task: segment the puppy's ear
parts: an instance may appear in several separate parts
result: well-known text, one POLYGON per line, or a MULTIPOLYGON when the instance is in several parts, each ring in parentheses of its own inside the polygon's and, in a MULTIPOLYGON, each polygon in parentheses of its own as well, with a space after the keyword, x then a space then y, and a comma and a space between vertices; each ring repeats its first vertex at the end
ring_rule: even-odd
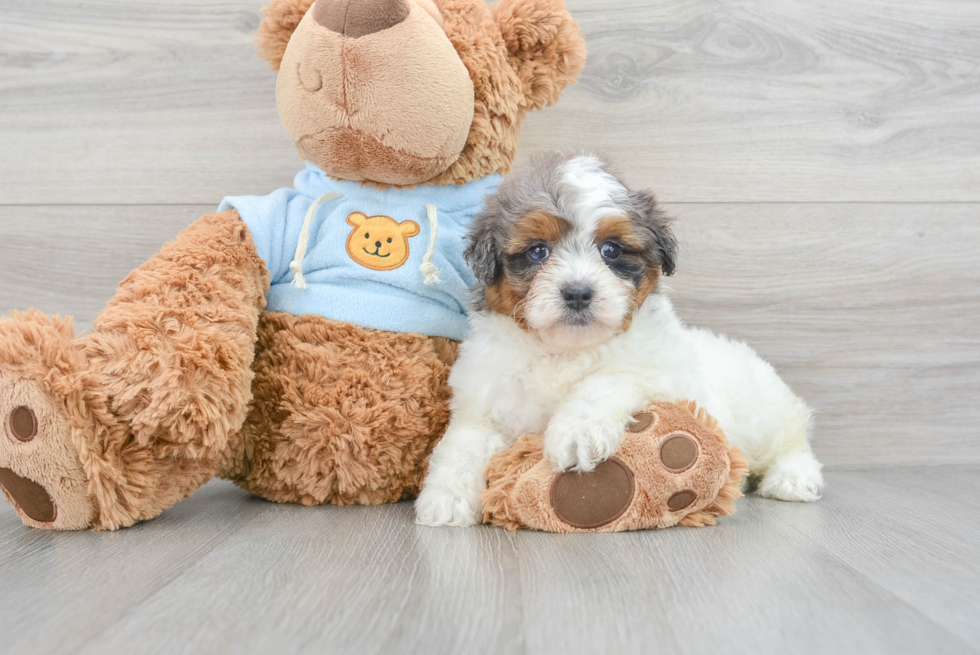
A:
POLYGON ((497 222, 492 208, 488 207, 485 211, 477 216, 467 236, 464 255, 478 281, 480 287, 484 287, 494 284, 503 274, 503 269, 501 261, 501 252, 495 226, 497 222))
POLYGON ((506 44, 509 62, 516 71, 522 83, 524 94, 523 109, 537 109, 556 103, 565 86, 575 82, 585 63, 586 53, 585 42, 577 23, 571 16, 562 0, 502 0, 490 9, 506 44))
POLYGON ((292 34, 315 0, 272 0, 270 5, 261 10, 265 15, 258 29, 256 39, 256 46, 261 57, 268 61, 272 70, 278 70, 287 45, 292 34))
POLYGON ((643 230, 647 241, 646 251, 652 262, 661 268, 663 275, 668 276, 672 275, 675 269, 677 254, 677 242, 670 227, 671 220, 657 203, 654 194, 648 191, 640 191, 631 194, 631 201, 637 222, 643 230))

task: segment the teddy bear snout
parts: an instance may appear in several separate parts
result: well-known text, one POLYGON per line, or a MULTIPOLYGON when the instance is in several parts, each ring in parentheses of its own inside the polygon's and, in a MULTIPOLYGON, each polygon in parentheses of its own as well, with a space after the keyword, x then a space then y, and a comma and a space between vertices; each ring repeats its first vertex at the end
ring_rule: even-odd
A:
POLYGON ((356 38, 382 31, 402 22, 407 18, 409 11, 407 0, 317 0, 313 8, 313 19, 322 26, 348 38, 356 38))

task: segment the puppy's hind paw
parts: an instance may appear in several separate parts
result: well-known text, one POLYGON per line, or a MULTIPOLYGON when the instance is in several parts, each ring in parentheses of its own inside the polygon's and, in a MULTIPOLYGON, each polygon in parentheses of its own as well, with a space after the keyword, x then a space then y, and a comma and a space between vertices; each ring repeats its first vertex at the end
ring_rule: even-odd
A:
POLYGON ((452 491, 445 487, 427 484, 415 502, 416 524, 436 527, 441 526, 465 527, 478 524, 482 517, 482 504, 479 494, 479 490, 462 490, 452 491))
POLYGON ((785 501, 802 502, 814 502, 820 498, 824 483, 821 471, 822 466, 810 452, 782 456, 776 459, 763 476, 756 493, 761 496, 785 501))

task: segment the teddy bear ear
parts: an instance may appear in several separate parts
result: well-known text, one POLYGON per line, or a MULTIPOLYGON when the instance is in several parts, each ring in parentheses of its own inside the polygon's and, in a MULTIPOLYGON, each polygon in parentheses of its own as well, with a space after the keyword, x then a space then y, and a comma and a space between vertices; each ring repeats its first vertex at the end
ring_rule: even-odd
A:
POLYGON ((406 238, 415 236, 419 234, 420 230, 419 224, 409 219, 398 224, 399 229, 402 235, 406 237, 406 238))
POLYGON ((524 109, 538 109, 557 102, 564 87, 575 82, 585 63, 586 53, 585 42, 577 23, 569 13, 562 0, 502 0, 490 9, 505 42, 510 62, 517 72, 524 89, 524 109))
POLYGON ((346 218, 346 222, 350 225, 356 227, 362 225, 366 221, 368 217, 364 213, 360 212, 353 212, 346 218))
POLYGON ((257 31, 256 44, 259 53, 262 58, 269 62, 271 69, 278 70, 282 58, 291 36, 315 0, 272 0, 269 6, 261 10, 265 15, 257 31))

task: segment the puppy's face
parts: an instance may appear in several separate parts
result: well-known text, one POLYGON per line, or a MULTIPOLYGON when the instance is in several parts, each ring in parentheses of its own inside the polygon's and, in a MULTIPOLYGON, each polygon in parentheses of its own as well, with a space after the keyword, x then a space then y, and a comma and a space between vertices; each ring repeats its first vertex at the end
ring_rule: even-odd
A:
POLYGON ((478 308, 513 317, 522 328, 535 332, 544 340, 562 348, 588 347, 603 342, 628 327, 633 313, 656 287, 660 275, 673 272, 676 245, 665 218, 650 194, 630 192, 596 157, 552 155, 535 159, 526 169, 505 182, 478 217, 470 234, 466 255, 479 280, 478 308))

